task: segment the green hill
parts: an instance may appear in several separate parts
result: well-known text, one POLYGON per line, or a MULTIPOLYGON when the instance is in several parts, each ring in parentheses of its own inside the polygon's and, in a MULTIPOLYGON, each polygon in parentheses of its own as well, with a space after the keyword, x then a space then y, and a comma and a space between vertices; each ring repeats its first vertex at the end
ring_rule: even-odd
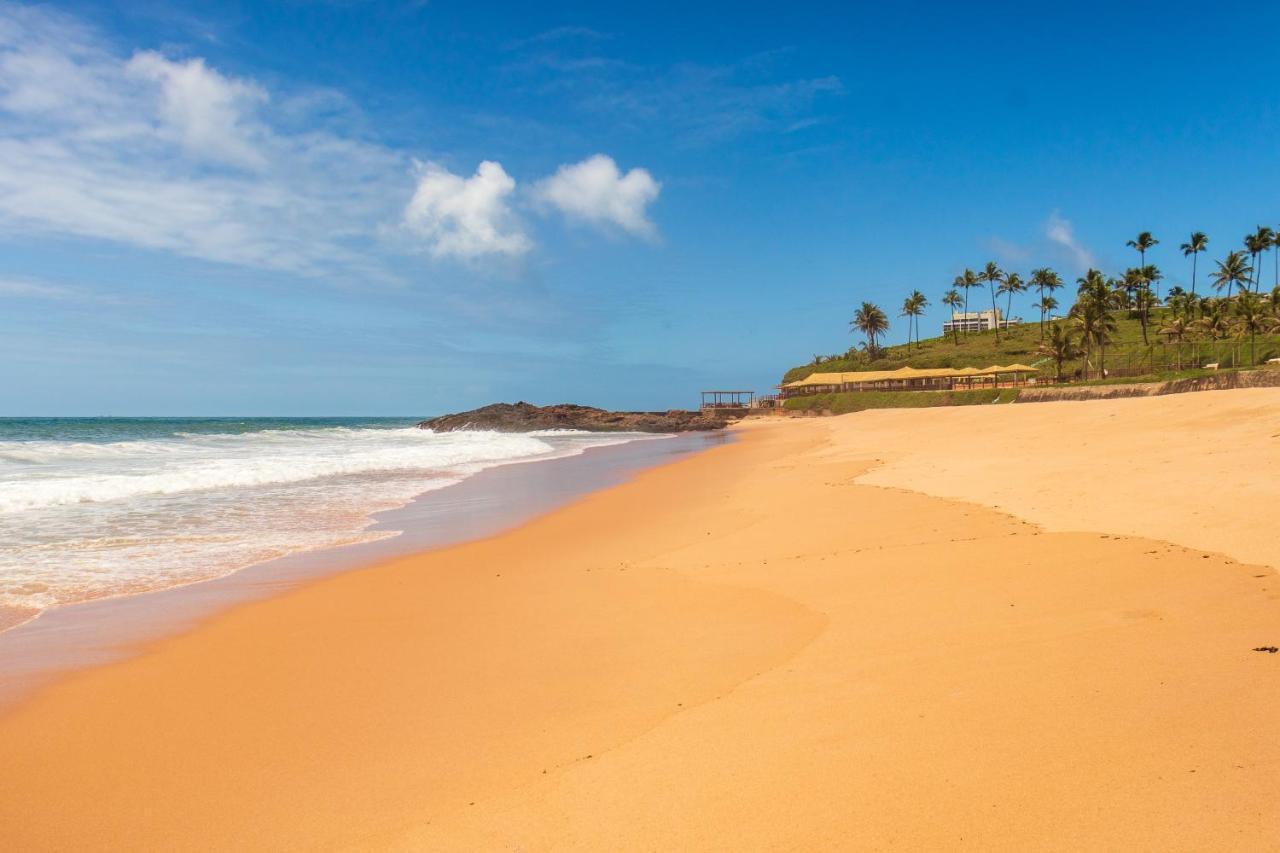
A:
MULTIPOLYGON (((1053 362, 1037 352, 1041 335, 1039 322, 1033 321, 1000 331, 998 345, 993 331, 959 335, 958 344, 952 336, 928 338, 910 345, 902 344, 882 348, 879 357, 872 359, 855 347, 843 354, 820 357, 815 361, 789 369, 781 381, 789 382, 804 378, 812 373, 871 370, 889 370, 904 366, 920 368, 937 367, 979 367, 1020 362, 1039 367, 1046 378, 1053 375, 1053 362)), ((1137 318, 1116 314, 1117 332, 1106 353, 1106 365, 1109 377, 1114 380, 1149 376, 1154 377, 1198 367, 1208 362, 1219 362, 1223 368, 1251 364, 1248 340, 1188 341, 1179 345, 1167 343, 1156 331, 1163 326, 1165 309, 1152 311, 1148 332, 1149 345, 1143 343, 1141 325, 1137 318)), ((1256 361, 1263 362, 1280 354, 1280 336, 1258 336, 1256 361)), ((1064 375, 1071 378, 1081 369, 1081 360, 1064 363, 1064 375)), ((1091 371, 1097 367, 1097 352, 1093 356, 1091 371)))

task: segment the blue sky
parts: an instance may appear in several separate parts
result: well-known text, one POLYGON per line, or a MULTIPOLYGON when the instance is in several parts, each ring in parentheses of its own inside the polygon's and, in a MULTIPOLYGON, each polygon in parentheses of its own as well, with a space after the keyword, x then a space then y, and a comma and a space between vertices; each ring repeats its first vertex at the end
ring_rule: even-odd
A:
MULTIPOLYGON (((958 271, 993 259, 1012 270, 1050 264, 1072 280, 1090 263, 1116 273, 1133 262, 1124 240, 1148 229, 1163 241, 1151 258, 1178 284, 1190 274, 1176 246, 1194 229, 1210 233, 1210 257, 1220 257, 1258 224, 1280 225, 1279 9, 1261 4, 1169 4, 873 4, 668 4, 388 2, 110 3, 13 4, 0 0, 0 414, 427 414, 500 400, 573 401, 630 409, 693 406, 700 387, 770 388, 787 367, 854 344, 846 322, 864 298, 895 308, 917 286, 935 302, 921 329, 933 335, 943 318, 936 301, 958 271)), ((897 316, 889 340, 906 338, 897 316)))

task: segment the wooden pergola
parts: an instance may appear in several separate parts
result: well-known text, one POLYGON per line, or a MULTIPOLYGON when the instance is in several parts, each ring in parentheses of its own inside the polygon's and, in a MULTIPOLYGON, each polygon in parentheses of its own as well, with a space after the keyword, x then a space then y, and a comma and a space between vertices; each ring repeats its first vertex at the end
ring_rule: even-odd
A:
POLYGON ((750 408, 754 400, 754 391, 744 390, 703 390, 701 394, 701 410, 716 409, 737 409, 750 408))

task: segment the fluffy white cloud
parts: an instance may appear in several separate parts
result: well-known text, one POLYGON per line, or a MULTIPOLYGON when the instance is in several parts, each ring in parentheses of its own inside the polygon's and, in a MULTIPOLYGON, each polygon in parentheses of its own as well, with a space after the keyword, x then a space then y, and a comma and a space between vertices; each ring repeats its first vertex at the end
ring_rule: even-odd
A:
MULTIPOLYGON (((102 240, 214 262, 348 280, 395 279, 396 254, 405 249, 406 236, 437 258, 516 257, 531 251, 534 243, 513 211, 517 184, 497 162, 483 162, 472 177, 463 177, 428 163, 411 176, 408 154, 367 140, 351 106, 335 91, 268 91, 257 82, 225 74, 198 58, 176 58, 149 50, 121 52, 114 42, 75 17, 44 6, 26 6, 0 0, 0 228, 10 234, 58 235, 102 240)), ((655 232, 645 213, 660 187, 643 168, 621 175, 611 159, 599 156, 564 168, 538 185, 540 203, 577 219, 646 236, 655 232)))
POLYGON ((211 69, 199 58, 176 63, 153 51, 142 51, 135 54, 125 66, 126 73, 159 84, 158 116, 164 131, 173 133, 188 152, 208 159, 260 170, 266 165, 266 159, 254 143, 255 128, 250 117, 255 108, 269 99, 266 91, 252 83, 227 77, 211 69))
POLYGON ((1097 266, 1095 255, 1077 239, 1071 222, 1062 218, 1056 210, 1050 214, 1045 226, 1045 235, 1049 240, 1065 249, 1072 261, 1083 270, 1097 266))
POLYGON ((350 137, 305 112, 309 97, 284 97, 272 106, 303 131, 276 129, 263 109, 268 94, 257 84, 224 76, 198 59, 176 61, 148 51, 121 56, 110 42, 75 18, 47 8, 0 2, 0 226, 8 231, 95 238, 217 262, 290 272, 360 278, 391 276, 376 251, 380 224, 395 220, 411 188, 405 178, 409 159, 393 150, 350 137))
POLYGON ((539 182, 534 191, 539 200, 556 208, 569 218, 584 221, 597 226, 615 227, 634 235, 653 238, 657 231, 647 216, 647 207, 658 197, 661 186, 646 169, 633 168, 624 175, 612 158, 601 153, 575 164, 561 166, 554 175, 539 182))
POLYGON ((417 188, 404 213, 404 223, 409 229, 425 238, 429 252, 436 257, 449 257, 469 260, 488 255, 518 256, 532 248, 532 243, 521 229, 510 208, 509 200, 517 184, 496 161, 483 161, 472 177, 464 178, 435 163, 420 164, 417 188))

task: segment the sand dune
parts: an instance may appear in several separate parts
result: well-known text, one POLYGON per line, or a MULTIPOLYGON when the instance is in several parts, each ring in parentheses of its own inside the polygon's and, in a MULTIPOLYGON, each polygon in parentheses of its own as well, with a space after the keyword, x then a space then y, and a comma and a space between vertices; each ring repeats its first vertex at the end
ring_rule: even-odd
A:
POLYGON ((1274 480, 1260 475, 1274 459, 1280 392, 1227 392, 1172 399, 878 413, 750 426, 737 443, 661 468, 496 538, 357 571, 235 610, 125 662, 72 675, 0 719, 0 827, 14 849, 391 849, 420 850, 1277 849, 1280 830, 1275 784, 1280 748, 1272 717, 1280 694, 1280 657, 1251 649, 1280 642, 1280 581, 1265 562, 1274 480), (1228 535, 1180 487, 1199 482, 1218 500, 1234 488, 1251 490, 1228 535), (1234 487, 1216 479, 1221 466, 1241 467, 1234 487), (1134 509, 1135 497, 1162 500, 1163 512, 1134 509), (1065 476, 1071 489, 1042 488, 1065 476))

